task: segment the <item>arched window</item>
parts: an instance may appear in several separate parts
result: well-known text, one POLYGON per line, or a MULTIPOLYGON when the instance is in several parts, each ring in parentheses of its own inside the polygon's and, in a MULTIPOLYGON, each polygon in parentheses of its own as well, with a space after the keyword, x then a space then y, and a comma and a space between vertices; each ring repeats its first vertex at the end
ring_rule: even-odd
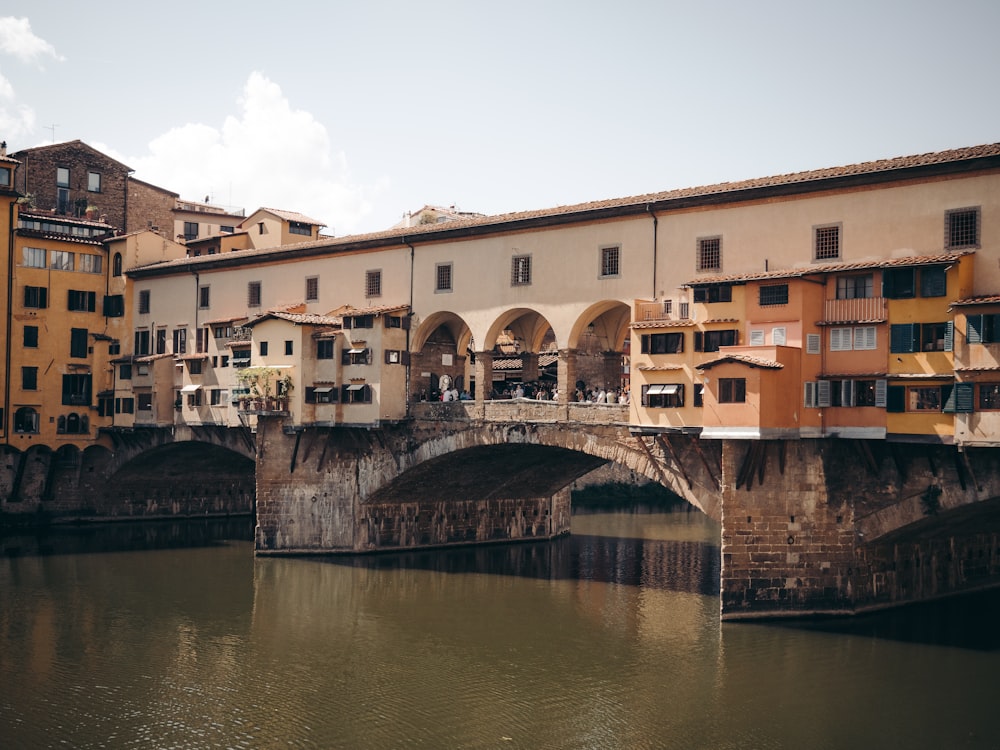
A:
POLYGON ((113 260, 113 276, 118 277, 122 276, 123 270, 123 262, 121 253, 115 253, 113 260))
POLYGON ((57 419, 57 433, 62 434, 66 432, 67 424, 67 420, 64 415, 60 415, 57 419))
POLYGON ((76 413, 70 413, 66 420, 66 432, 72 434, 79 434, 81 431, 80 416, 76 413))
POLYGON ((19 433, 37 433, 39 424, 39 416, 36 410, 30 407, 22 407, 15 412, 14 419, 14 432, 19 433))

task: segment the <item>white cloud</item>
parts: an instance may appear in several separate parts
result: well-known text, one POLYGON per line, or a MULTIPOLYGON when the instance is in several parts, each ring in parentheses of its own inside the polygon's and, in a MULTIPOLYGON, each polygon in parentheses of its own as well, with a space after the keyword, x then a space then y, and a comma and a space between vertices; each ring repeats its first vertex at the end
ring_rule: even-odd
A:
POLYGON ((31 30, 30 23, 27 18, 17 18, 10 16, 0 17, 0 52, 13 56, 23 62, 29 63, 45 57, 51 57, 58 61, 65 60, 62 56, 58 54, 52 45, 34 34, 31 30))
POLYGON ((238 102, 240 113, 227 117, 220 128, 193 122, 172 129, 150 142, 148 155, 137 157, 116 157, 136 170, 135 177, 175 192, 190 200, 201 200, 208 194, 214 204, 244 207, 248 213, 261 206, 301 212, 328 225, 326 232, 340 235, 353 232, 361 219, 371 211, 370 198, 379 188, 352 185, 345 154, 333 151, 327 129, 307 111, 293 109, 277 84, 256 71, 249 76, 238 102))
MULTIPOLYGON (((22 62, 31 63, 45 57, 51 57, 60 61, 64 59, 57 53, 52 45, 33 34, 27 18, 8 17, 0 17, 0 53, 13 57, 22 62)), ((19 103, 13 86, 8 78, 0 73, 0 130, 6 138, 13 140, 23 137, 33 131, 35 124, 35 112, 29 105, 19 103)))

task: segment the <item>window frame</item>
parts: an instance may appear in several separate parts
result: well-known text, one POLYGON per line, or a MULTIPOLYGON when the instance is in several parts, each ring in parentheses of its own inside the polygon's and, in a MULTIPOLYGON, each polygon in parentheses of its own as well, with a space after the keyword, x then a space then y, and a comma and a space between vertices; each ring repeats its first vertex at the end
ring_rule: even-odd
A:
POLYGON ((319 287, 320 277, 315 275, 305 277, 305 300, 308 302, 314 302, 319 300, 319 287))
POLYGON ((967 248, 979 248, 981 244, 981 206, 971 206, 959 208, 950 209, 945 212, 944 239, 944 246, 946 250, 953 250, 967 248), (956 225, 958 219, 963 217, 972 220, 972 226, 960 227, 956 225))
POLYGON ((453 262, 447 262, 435 263, 435 293, 450 293, 454 291, 453 282, 453 262))
POLYGON ((758 307, 771 307, 789 305, 789 284, 785 283, 779 283, 777 284, 763 284, 758 287, 758 307))
POLYGON ((247 282, 247 308, 258 308, 262 306, 262 282, 259 280, 256 280, 247 282))
POLYGON ((516 254, 511 257, 511 287, 529 286, 532 282, 532 254, 516 254))
POLYGON ((368 299, 382 297, 382 269, 368 269, 365 273, 365 298, 368 299))
POLYGON ((840 260, 841 254, 841 223, 833 223, 813 226, 813 261, 819 261, 840 260))
POLYGON ((722 235, 714 235, 696 238, 696 270, 699 272, 721 272, 722 268, 722 235))
POLYGON ((621 274, 621 244, 614 244, 600 247, 599 256, 600 262, 599 275, 599 279, 620 278, 621 274))
POLYGON ((746 378, 718 378, 718 404, 727 404, 746 403, 746 378))

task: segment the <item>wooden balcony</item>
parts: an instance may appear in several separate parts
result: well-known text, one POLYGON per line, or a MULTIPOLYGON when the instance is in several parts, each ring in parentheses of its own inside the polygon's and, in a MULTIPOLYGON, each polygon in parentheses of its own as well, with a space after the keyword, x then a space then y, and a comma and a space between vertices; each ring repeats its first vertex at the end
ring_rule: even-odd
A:
POLYGON ((872 297, 870 298, 840 299, 830 299, 825 301, 824 314, 824 323, 831 323, 884 322, 887 318, 887 299, 883 297, 872 297))

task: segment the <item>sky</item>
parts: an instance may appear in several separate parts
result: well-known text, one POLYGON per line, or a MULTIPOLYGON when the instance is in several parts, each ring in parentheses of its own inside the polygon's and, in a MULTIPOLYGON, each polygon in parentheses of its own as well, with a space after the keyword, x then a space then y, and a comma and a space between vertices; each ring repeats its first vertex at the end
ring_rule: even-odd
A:
POLYGON ((246 210, 267 207, 305 213, 337 236, 385 230, 426 204, 495 215, 999 142, 1000 4, 997 0, 843 0, 821 3, 804 0, 644 0, 509 0, 503 4, 466 0, 343 0, 224 3, 182 0, 155 6, 130 0, 93 0, 85 4, 42 0, 0 12, 0 137, 11 150, 79 139, 133 168, 135 177, 193 199, 246 210))

